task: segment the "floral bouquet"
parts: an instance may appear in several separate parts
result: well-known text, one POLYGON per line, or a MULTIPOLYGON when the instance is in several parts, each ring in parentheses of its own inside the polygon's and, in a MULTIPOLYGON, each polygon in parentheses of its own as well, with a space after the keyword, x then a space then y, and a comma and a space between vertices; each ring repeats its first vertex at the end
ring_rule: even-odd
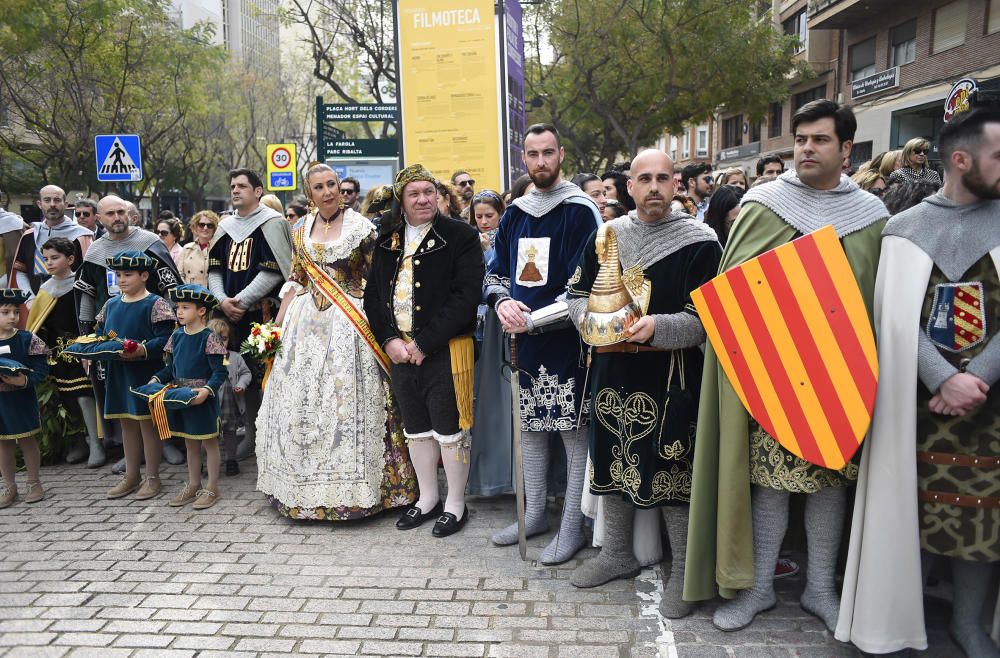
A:
POLYGON ((280 353, 282 346, 281 336, 282 338, 283 329, 271 322, 263 324, 257 323, 252 323, 250 334, 240 347, 240 353, 264 362, 266 366, 261 385, 262 391, 266 384, 275 358, 280 353))
POLYGON ((279 353, 282 346, 281 337, 283 331, 281 327, 269 322, 264 324, 256 323, 251 324, 251 332, 247 339, 243 342, 240 348, 240 353, 259 360, 273 360, 279 353))

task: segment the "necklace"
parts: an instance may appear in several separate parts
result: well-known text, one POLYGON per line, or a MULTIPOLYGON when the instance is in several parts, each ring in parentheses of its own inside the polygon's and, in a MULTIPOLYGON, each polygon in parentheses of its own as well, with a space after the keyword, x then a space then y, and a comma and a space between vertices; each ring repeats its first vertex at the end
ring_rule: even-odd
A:
POLYGON ((340 218, 341 214, 341 210, 337 209, 339 210, 329 219, 324 218, 318 210, 316 214, 318 219, 320 219, 323 223, 323 233, 325 238, 330 227, 336 220, 340 218))

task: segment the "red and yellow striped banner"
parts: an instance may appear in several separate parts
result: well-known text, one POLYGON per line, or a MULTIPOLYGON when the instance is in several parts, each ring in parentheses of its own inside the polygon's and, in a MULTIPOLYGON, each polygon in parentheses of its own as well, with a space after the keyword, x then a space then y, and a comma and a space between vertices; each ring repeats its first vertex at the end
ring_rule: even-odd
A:
POLYGON ((728 270, 692 293, 692 298, 721 365, 736 392, 752 417, 787 450, 811 463, 831 469, 842 469, 860 447, 871 421, 877 386, 878 368, 874 337, 858 284, 833 227, 829 225, 728 270))

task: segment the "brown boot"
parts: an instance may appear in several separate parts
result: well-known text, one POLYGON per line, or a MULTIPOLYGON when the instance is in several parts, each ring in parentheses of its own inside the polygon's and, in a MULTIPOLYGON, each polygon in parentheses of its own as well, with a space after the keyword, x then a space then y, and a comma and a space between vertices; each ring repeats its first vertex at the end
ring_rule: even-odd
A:
POLYGON ((169 500, 168 505, 174 507, 178 507, 183 506, 193 501, 198 497, 199 487, 189 483, 187 483, 183 490, 169 500))
POLYGON ((130 494, 137 490, 141 483, 140 478, 133 478, 127 475, 117 484, 117 485, 107 492, 106 498, 111 499, 121 498, 130 494))
POLYGON ((216 503, 218 499, 218 492, 206 488, 198 491, 198 496, 192 506, 193 509, 198 510, 208 509, 216 503))
POLYGON ((0 488, 0 509, 8 507, 13 504, 17 496, 17 490, 16 485, 6 484, 0 488))
POLYGON ((162 487, 159 476, 147 476, 135 496, 136 500, 145 500, 150 499, 156 496, 160 493, 162 487))
POLYGON ((27 490, 24 499, 24 503, 35 503, 44 499, 44 490, 40 481, 29 481, 27 484, 27 490))

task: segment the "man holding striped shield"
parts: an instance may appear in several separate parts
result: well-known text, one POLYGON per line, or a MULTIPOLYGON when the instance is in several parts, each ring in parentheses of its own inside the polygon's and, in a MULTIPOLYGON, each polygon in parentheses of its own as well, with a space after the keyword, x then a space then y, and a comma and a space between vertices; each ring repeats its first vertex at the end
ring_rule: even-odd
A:
MULTIPOLYGON (((846 505, 846 489, 857 477, 856 458, 839 454, 839 447, 857 444, 871 417, 862 400, 875 397, 874 346, 871 338, 870 313, 881 231, 888 213, 881 202, 841 175, 841 162, 850 155, 857 122, 851 110, 828 100, 805 104, 792 118, 795 170, 748 192, 724 252, 720 272, 725 272, 831 224, 847 258, 838 278, 826 270, 831 259, 818 249, 797 251, 793 258, 759 259, 759 275, 747 270, 710 300, 717 309, 716 323, 741 339, 721 352, 714 338, 707 348, 697 428, 684 598, 692 602, 712 598, 717 592, 731 600, 718 607, 712 621, 721 630, 734 631, 749 625, 757 614, 775 606, 774 567, 787 528, 790 493, 807 493, 805 520, 808 549, 807 584, 800 601, 804 609, 820 618, 831 631, 836 626, 839 603, 834 577, 846 505), (852 313, 825 315, 816 300, 855 298, 852 313), (838 363, 827 363, 831 351, 838 363), (865 331, 869 341, 858 340, 865 331)), ((708 330, 707 313, 698 308, 708 330)))

